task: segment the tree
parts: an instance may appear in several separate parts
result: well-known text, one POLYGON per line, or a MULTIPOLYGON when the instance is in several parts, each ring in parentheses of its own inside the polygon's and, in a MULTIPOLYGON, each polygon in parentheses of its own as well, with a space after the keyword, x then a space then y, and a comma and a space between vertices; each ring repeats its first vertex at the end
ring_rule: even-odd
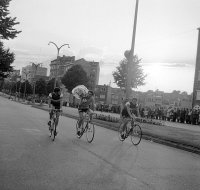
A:
MULTIPOLYGON (((133 61, 133 63, 131 65, 131 73, 132 73, 131 78, 131 86, 132 88, 136 88, 145 84, 144 81, 146 77, 147 76, 143 74, 143 69, 142 71, 141 65, 139 65, 141 61, 141 59, 138 59, 138 56, 134 56, 133 61)), ((124 88, 126 87, 127 75, 127 67, 128 61, 125 57, 122 61, 121 60, 118 67, 116 67, 116 71, 113 72, 114 81, 120 88, 124 88)))
MULTIPOLYGON (((52 92, 53 92, 54 88, 54 84, 55 78, 52 78, 52 79, 48 81, 46 88, 48 94, 52 92)), ((56 86, 59 86, 58 81, 56 81, 56 86)))
MULTIPOLYGON (((6 40, 15 38, 21 31, 18 31, 12 27, 16 26, 15 25, 19 24, 19 22, 16 22, 16 17, 12 18, 8 15, 10 14, 8 10, 9 4, 11 0, 1 0, 0 3, 0 40, 5 39, 6 40)), ((2 80, 8 76, 9 72, 13 71, 12 70, 12 68, 11 64, 13 63, 14 59, 14 53, 11 53, 9 49, 4 49, 3 43, 0 41, 0 80, 2 80)))
POLYGON ((86 85, 84 86, 89 87, 89 80, 87 76, 87 74, 84 70, 81 65, 75 65, 71 67, 65 74, 61 80, 62 82, 68 90, 69 92, 73 91, 71 90, 78 85, 86 85))
POLYGON ((36 80, 36 84, 35 88, 36 94, 40 95, 38 96, 41 97, 42 95, 46 95, 47 93, 47 85, 45 80, 41 78, 37 81, 36 80))
POLYGON ((21 84, 21 87, 20 92, 23 93, 24 93, 25 90, 25 94, 32 94, 33 90, 32 91, 32 87, 28 80, 27 80, 21 84), (25 82, 26 84, 26 91, 25 88, 25 82))

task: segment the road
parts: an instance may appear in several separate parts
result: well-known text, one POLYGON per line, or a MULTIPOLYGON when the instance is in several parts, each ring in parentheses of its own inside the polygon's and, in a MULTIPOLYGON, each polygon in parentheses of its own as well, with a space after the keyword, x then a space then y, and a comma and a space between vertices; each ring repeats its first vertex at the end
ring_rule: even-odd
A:
POLYGON ((96 190, 122 190, 120 189, 135 190, 196 190, 200 190, 200 156, 195 154, 147 141, 143 140, 138 147, 133 146, 128 138, 123 144, 118 139, 117 132, 96 126, 95 140, 90 144, 86 142, 85 135, 80 139, 75 138, 75 120, 61 116, 59 126, 59 133, 54 143, 50 140, 48 131, 47 122, 48 117, 47 112, 0 97, 0 189, 3 190, 62 190, 83 190, 87 189, 96 190))

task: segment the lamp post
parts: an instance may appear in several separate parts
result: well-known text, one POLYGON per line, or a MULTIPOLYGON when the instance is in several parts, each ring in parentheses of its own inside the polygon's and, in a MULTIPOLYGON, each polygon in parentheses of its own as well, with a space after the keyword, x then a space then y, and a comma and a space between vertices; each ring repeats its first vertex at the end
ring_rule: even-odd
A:
MULTIPOLYGON (((35 70, 34 75, 34 79, 37 71, 37 70, 40 65, 41 64, 36 64, 32 62, 29 62, 33 64, 31 65, 34 65, 35 69, 34 72, 35 70)), ((36 84, 36 80, 34 81, 33 92, 33 103, 35 103, 35 92, 36 84)))
POLYGON ((131 78, 131 64, 133 64, 134 50, 135 42, 136 28, 137 20, 137 16, 138 8, 139 0, 136 0, 135 12, 134 23, 133 27, 132 42, 131 49, 130 51, 126 51, 125 53, 125 57, 126 57, 128 61, 127 66, 127 74, 126 89, 126 98, 129 98, 131 93, 131 86, 132 88, 131 81, 132 83, 131 78))
POLYGON ((30 70, 29 72, 23 71, 23 73, 24 73, 26 77, 24 91, 24 95, 23 98, 25 102, 25 97, 26 87, 26 83, 27 77, 30 73, 30 70))
MULTIPOLYGON (((58 60, 60 50, 63 46, 67 45, 68 47, 69 48, 70 48, 69 44, 64 44, 59 47, 53 42, 51 40, 48 44, 48 45, 53 44, 57 49, 57 58, 58 60)), ((58 69, 58 63, 56 63, 56 72, 54 84, 54 88, 56 87, 57 75, 58 70, 57 72, 58 69)))

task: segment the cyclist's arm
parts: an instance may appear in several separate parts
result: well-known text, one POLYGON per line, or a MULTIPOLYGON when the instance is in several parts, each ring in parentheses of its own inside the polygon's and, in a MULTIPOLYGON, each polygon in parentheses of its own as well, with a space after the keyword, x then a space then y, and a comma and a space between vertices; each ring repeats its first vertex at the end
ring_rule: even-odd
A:
POLYGON ((63 103, 63 97, 61 97, 60 100, 60 109, 62 109, 63 103))
POLYGON ((137 109, 137 116, 140 117, 142 117, 140 115, 139 108, 138 106, 137 109))
POLYGON ((134 119, 135 119, 136 115, 135 117, 135 114, 131 113, 130 106, 130 104, 127 104, 126 107, 127 107, 127 111, 130 117, 134 119))
POLYGON ((51 99, 51 94, 49 94, 48 99, 48 103, 50 109, 51 107, 51 103, 52 97, 51 99))
POLYGON ((91 110, 93 110, 94 112, 95 108, 95 102, 94 97, 91 97, 91 110))

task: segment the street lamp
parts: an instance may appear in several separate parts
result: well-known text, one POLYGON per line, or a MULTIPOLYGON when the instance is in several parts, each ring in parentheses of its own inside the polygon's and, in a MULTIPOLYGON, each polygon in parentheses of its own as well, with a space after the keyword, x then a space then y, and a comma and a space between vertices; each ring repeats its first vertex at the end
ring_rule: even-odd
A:
MULTIPOLYGON (((70 48, 69 44, 64 44, 59 47, 53 42, 51 40, 48 44, 48 45, 53 44, 57 49, 57 58, 58 60, 60 50, 63 46, 67 45, 68 47, 69 48, 70 48)), ((54 89, 56 86, 57 76, 58 64, 57 62, 56 67, 56 72, 54 84, 54 89)))
MULTIPOLYGON (((31 65, 34 65, 35 69, 34 76, 34 79, 38 68, 39 65, 40 67, 40 64, 36 64, 32 62, 29 62, 33 64, 31 65)), ((35 90, 36 84, 36 80, 32 83, 34 83, 33 96, 33 103, 35 103, 35 90)))
POLYGON ((26 87, 26 83, 27 77, 30 73, 30 70, 29 72, 23 71, 23 73, 24 73, 26 77, 24 90, 24 94, 23 98, 25 101, 25 97, 26 87))
POLYGON ((131 65, 133 61, 134 53, 135 40, 136 30, 137 18, 138 6, 139 0, 136 0, 135 12, 134 23, 133 29, 132 40, 131 50, 130 51, 126 51, 125 53, 125 57, 126 57, 128 61, 127 66, 127 74, 126 89, 126 98, 129 98, 131 93, 131 86, 132 88, 131 81, 131 65))

